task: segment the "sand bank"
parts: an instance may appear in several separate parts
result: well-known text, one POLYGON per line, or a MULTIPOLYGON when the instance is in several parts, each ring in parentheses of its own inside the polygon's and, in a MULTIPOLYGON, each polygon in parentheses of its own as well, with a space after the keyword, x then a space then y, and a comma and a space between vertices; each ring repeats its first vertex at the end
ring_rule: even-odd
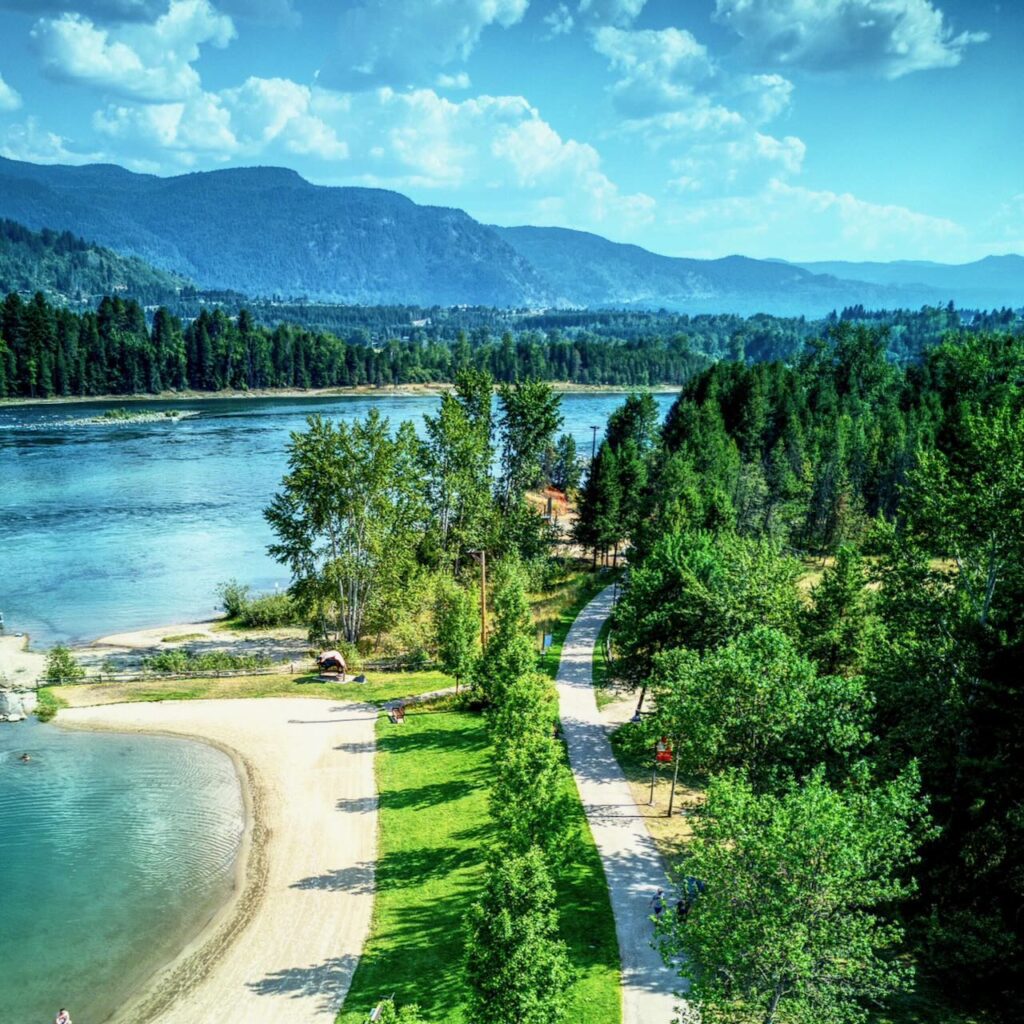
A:
POLYGON ((43 670, 45 663, 45 655, 27 650, 28 639, 24 636, 0 635, 0 684, 12 687, 34 687, 43 670))
POLYGON ((111 705, 63 710, 58 721, 72 727, 156 732, 205 739, 232 754, 245 784, 250 823, 235 898, 210 924, 205 933, 114 1019, 178 1024, 237 1019, 258 1024, 332 1024, 346 993, 370 926, 376 846, 376 797, 373 767, 375 709, 363 705, 320 700, 282 698, 111 705))

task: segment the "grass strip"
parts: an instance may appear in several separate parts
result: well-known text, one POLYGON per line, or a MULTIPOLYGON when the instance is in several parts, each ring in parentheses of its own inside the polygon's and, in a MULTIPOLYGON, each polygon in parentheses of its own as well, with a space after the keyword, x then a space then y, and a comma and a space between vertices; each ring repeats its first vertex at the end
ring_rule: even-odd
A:
MULTIPOLYGON (((488 810, 491 752, 482 715, 441 707, 410 709, 402 726, 394 726, 383 715, 378 722, 377 778, 380 797, 377 889, 371 933, 339 1019, 339 1024, 363 1024, 377 1001, 394 993, 399 1005, 417 1002, 431 1024, 470 1024, 464 968, 464 918, 480 892, 487 847, 493 836, 488 810)), ((569 1020, 616 1024, 620 1021, 618 953, 611 910, 600 862, 589 833, 584 826, 579 850, 570 858, 572 862, 556 876, 563 932, 577 976, 570 994, 569 1020)), ((576 799, 572 812, 584 824, 583 810, 576 799)), ((572 777, 565 767, 565 786, 575 795, 572 777)))

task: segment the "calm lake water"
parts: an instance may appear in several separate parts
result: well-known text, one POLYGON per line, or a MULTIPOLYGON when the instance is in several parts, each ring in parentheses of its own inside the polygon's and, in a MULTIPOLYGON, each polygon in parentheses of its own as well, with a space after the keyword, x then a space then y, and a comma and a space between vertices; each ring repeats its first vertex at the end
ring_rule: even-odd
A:
MULTIPOLYGON (((335 418, 356 417, 376 406, 394 423, 408 419, 421 428, 424 414, 436 409, 438 398, 388 395, 383 397, 301 398, 146 402, 135 406, 149 411, 194 410, 198 415, 177 421, 100 425, 86 422, 104 409, 130 405, 125 402, 0 408, 0 605, 9 631, 25 631, 43 644, 61 640, 85 640, 116 631, 201 618, 217 612, 216 585, 233 577, 262 590, 288 586, 287 573, 265 553, 272 536, 261 515, 285 471, 285 447, 290 431, 302 429, 307 415, 318 413, 335 418)), ((624 400, 622 395, 563 395, 564 429, 574 436, 582 453, 589 456, 593 424, 603 430, 607 417, 624 400)), ((655 396, 664 415, 675 396, 655 396)))
POLYGON ((230 894, 244 819, 240 787, 229 757, 203 744, 162 737, 76 732, 31 722, 0 726, 0 862, 3 878, 0 888, 0 1024, 30 1024, 52 1020, 60 1006, 66 1006, 79 1024, 100 1024, 156 969, 177 954, 197 934, 230 894), (21 752, 31 753, 31 763, 19 763, 21 752))

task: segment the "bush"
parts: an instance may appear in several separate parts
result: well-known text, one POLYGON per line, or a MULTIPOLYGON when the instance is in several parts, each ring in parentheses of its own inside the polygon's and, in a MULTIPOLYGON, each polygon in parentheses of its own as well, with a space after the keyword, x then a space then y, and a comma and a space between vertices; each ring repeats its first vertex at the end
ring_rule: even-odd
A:
POLYGON ((221 604, 228 617, 233 619, 240 618, 244 613, 250 603, 251 588, 233 579, 218 585, 217 592, 221 600, 221 604))
POLYGON ((79 664, 67 647, 58 644, 48 652, 43 677, 49 685, 60 685, 77 683, 83 679, 85 674, 83 667, 79 664))
POLYGON ((238 616, 240 623, 253 628, 268 628, 293 624, 298 617, 292 598, 286 593, 268 593, 250 600, 238 616))
POLYGON ((251 670, 269 666, 272 660, 262 655, 245 655, 219 651, 208 652, 197 654, 181 648, 161 652, 142 660, 143 668, 149 671, 170 674, 198 674, 222 671, 251 670))

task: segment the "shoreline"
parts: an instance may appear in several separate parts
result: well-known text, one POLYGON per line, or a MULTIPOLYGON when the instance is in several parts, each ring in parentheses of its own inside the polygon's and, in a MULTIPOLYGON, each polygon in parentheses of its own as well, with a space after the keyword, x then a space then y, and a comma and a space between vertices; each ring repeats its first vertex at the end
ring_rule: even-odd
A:
POLYGON ((118 1024, 130 1020, 138 1024, 147 1024, 175 1000, 203 981, 240 931, 245 928, 258 910, 266 884, 268 835, 261 784, 253 765, 234 748, 203 735, 153 730, 148 730, 75 722, 65 712, 53 724, 66 730, 160 736, 197 743, 219 750, 231 760, 242 798, 244 822, 233 871, 233 888, 227 899, 174 957, 157 967, 129 993, 125 1005, 99 1024, 118 1024))
POLYGON ((281 1024, 331 1024, 344 999, 369 930, 376 854, 376 790, 373 761, 376 708, 305 697, 105 705, 61 710, 59 728, 169 736, 211 745, 230 756, 242 791, 246 820, 235 868, 235 889, 199 933, 172 960, 156 969, 107 1023, 187 1024, 229 1014, 281 1024), (310 743, 310 733, 292 727, 313 726, 321 744, 310 743))
MULTIPOLYGON (((162 392, 155 394, 76 396, 56 396, 48 398, 0 398, 0 409, 4 408, 118 403, 122 404, 179 401, 183 402, 277 398, 281 399, 345 397, 436 397, 452 389, 455 385, 445 382, 427 384, 371 385, 302 389, 256 389, 244 391, 226 390, 213 392, 199 391, 162 392)), ((648 391, 655 394, 678 392, 682 385, 660 384, 643 386, 595 385, 566 382, 548 382, 557 394, 628 394, 634 391, 648 391)))

